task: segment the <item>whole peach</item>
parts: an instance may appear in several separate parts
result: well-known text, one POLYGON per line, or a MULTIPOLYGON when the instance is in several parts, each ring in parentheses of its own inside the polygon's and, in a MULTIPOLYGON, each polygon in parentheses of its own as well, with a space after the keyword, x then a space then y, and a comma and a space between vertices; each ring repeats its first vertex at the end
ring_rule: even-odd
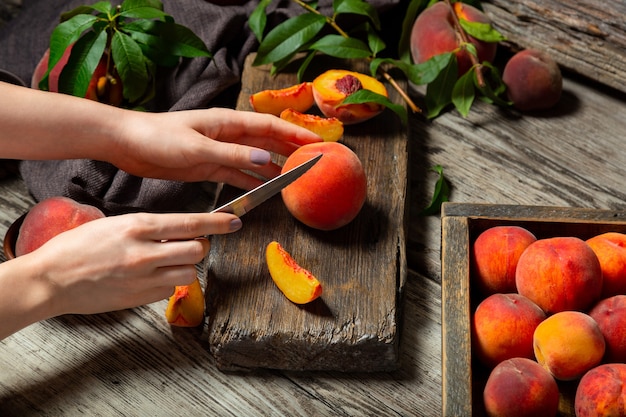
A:
POLYGON ((602 271, 597 257, 591 248, 581 239, 574 237, 555 237, 551 238, 540 239, 528 246, 519 258, 516 273, 516 286, 519 293, 528 297, 548 313, 554 313, 566 310, 574 310, 585 311, 599 299, 602 288, 602 271))
POLYGON ((485 296, 496 293, 507 293, 516 292, 515 275, 518 260, 524 250, 532 243, 537 240, 535 236, 525 228, 517 226, 495 226, 486 230, 479 235, 474 242, 471 249, 472 275, 473 281, 485 296))
POLYGON ((361 162, 357 155, 348 147, 338 142, 321 142, 301 146, 288 157, 282 169, 284 172, 322 153, 323 155, 318 162, 299 178, 282 190, 282 198, 289 212, 297 219, 306 225, 313 228, 326 231, 336 229, 348 224, 357 216, 365 202, 367 194, 367 178, 361 162))
POLYGON ((626 295, 617 295, 615 296, 603 299, 596 304, 588 313, 597 323, 604 337, 606 345, 606 349, 604 359, 605 362, 619 362, 626 363, 626 295))
POLYGON ((562 75, 558 65, 546 52, 530 49, 526 49, 515 54, 506 64, 503 73, 502 79, 507 88, 507 94, 514 107, 523 111, 541 110, 553 107, 560 99, 562 92, 562 75))
MULTIPOLYGON (((459 76, 467 72, 472 66, 470 55, 464 50, 459 50, 461 38, 455 27, 451 8, 444 2, 437 2, 420 13, 414 23, 410 38, 410 47, 413 60, 416 64, 425 62, 434 56, 449 52, 455 52, 458 65, 458 72, 459 76)), ((489 18, 483 12, 472 6, 459 2, 453 4, 454 11, 457 17, 472 22, 491 23, 489 18)), ((496 56, 497 43, 480 41, 470 36, 470 42, 475 46, 479 62, 492 62, 496 56)))
MULTIPOLYGON (((95 69, 86 92, 85 98, 117 106, 121 104, 123 100, 123 89, 120 77, 117 73, 111 74, 107 74, 107 59, 104 55, 95 69)), ((48 79, 48 90, 52 92, 59 92, 59 80, 62 71, 71 56, 72 45, 66 49, 64 53, 53 69, 50 71, 48 79)), ((31 81, 31 88, 38 89, 40 82, 46 73, 48 68, 50 50, 47 49, 35 68, 31 81)))
POLYGON ((584 313, 576 311, 562 311, 550 316, 538 325, 533 336, 533 346, 537 362, 549 371, 558 380, 573 380, 579 378, 586 372, 600 363, 605 351, 605 341, 598 325, 593 318, 584 313))
POLYGON ((25 217, 16 240, 15 255, 20 256, 32 252, 41 246, 53 237, 63 232, 74 228, 86 222, 105 217, 102 211, 96 207, 89 205, 79 203, 72 199, 65 197, 58 196, 45 199, 41 201, 31 208, 25 217))
POLYGON ((516 417, 520 416, 553 417, 557 415, 559 402, 559 388, 553 377, 535 361, 525 358, 513 358, 504 361, 497 365, 490 373, 483 392, 483 399, 487 416, 492 417, 516 417))
POLYGON ((586 242, 592 249, 598 258, 601 266, 603 277, 603 286, 601 296, 604 298, 619 294, 626 294, 626 234, 614 232, 608 232, 590 238, 586 242))
POLYGON ((583 376, 578 384, 574 400, 574 406, 576 417, 599 417, 622 416, 626 415, 626 364, 620 363, 612 363, 600 365, 590 370, 583 376))
POLYGON ((515 357, 534 358, 533 345, 533 334, 538 325, 546 318, 546 314, 535 304, 527 298, 516 293, 504 294, 497 293, 485 298, 477 307, 472 318, 472 346, 477 358, 488 367, 493 367, 504 360, 515 357))

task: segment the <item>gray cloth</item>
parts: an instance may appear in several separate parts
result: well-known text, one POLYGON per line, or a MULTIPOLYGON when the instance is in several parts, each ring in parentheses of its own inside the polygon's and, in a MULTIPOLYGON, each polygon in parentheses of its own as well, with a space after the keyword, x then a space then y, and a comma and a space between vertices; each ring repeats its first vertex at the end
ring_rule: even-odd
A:
MULTIPOLYGON (((221 106, 234 108, 245 57, 259 45, 247 25, 248 18, 258 1, 232 1, 232 6, 219 6, 204 0, 165 1, 164 5, 165 11, 174 17, 177 23, 187 26, 205 42, 214 56, 212 60, 200 58, 183 60, 177 68, 159 72, 157 95, 150 107, 149 111, 170 111, 221 106)), ((97 206, 108 214, 142 210, 157 211, 182 211, 203 188, 198 184, 139 178, 128 174, 107 163, 87 160, 68 160, 64 161, 25 161, 20 164, 20 172, 34 198, 38 201, 51 196, 62 195, 97 206)), ((0 29, 0 67, 13 73, 29 84, 35 67, 48 46, 50 34, 58 22, 60 13, 90 2, 83 0, 24 0, 23 8, 17 17, 0 29)), ((268 28, 288 17, 300 13, 301 9, 292 2, 273 2, 269 9, 268 28)), ((378 0, 378 9, 386 9, 399 2, 378 0)), ((320 2, 322 10, 327 9, 332 2, 325 0, 320 2)))

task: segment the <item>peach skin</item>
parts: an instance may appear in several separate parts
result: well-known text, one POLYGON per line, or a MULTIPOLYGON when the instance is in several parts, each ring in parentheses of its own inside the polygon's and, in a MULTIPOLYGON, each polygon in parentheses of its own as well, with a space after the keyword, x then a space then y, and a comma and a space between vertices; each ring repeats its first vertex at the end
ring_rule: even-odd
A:
POLYGON ((603 278, 602 291, 601 297, 606 298, 615 295, 622 294, 626 294, 626 234, 614 232, 608 232, 590 238, 586 242, 592 249, 598 258, 601 266, 603 278))
POLYGON ((291 301, 296 304, 305 304, 310 302, 322 295, 322 286, 317 278, 309 271, 301 267, 283 247, 278 242, 274 241, 266 247, 266 260, 270 274, 274 282, 281 292, 291 301))
POLYGON ((544 417, 553 417, 557 415, 559 403, 559 388, 553 377, 535 361, 525 358, 512 358, 502 362, 493 369, 489 376, 483 391, 483 399, 487 417, 520 417, 525 416, 544 417))
POLYGON ((605 339, 606 347, 604 362, 617 362, 626 363, 626 295, 616 295, 611 297, 603 299, 596 304, 588 313, 597 323, 605 339))
POLYGON ((537 239, 530 231, 518 226, 496 226, 486 230, 479 235, 474 242, 471 249, 472 280, 485 296, 496 293, 512 293, 517 291, 515 280, 515 273, 519 258, 524 250, 537 239))
POLYGON ((487 367, 492 368, 504 360, 515 357, 534 358, 533 347, 533 335, 536 328, 546 317, 545 313, 535 304, 527 298, 515 293, 505 294, 498 293, 485 298, 477 307, 472 318, 472 346, 476 356, 487 367))
POLYGON ((597 257, 589 245, 579 238, 573 237, 553 237, 555 238, 540 239, 528 246, 519 258, 516 273, 516 286, 519 293, 529 298, 549 314, 567 310, 585 311, 599 299, 602 288, 602 271, 597 257))
POLYGON ((620 363, 610 363, 601 365, 590 370, 582 377, 577 387, 574 402, 574 408, 577 417, 601 417, 622 416, 626 416, 626 364, 620 363))
POLYGON ((205 301, 201 285, 198 278, 192 284, 185 286, 176 286, 174 294, 169 298, 165 313, 168 323, 174 326, 185 327, 196 327, 203 323, 205 308, 205 301))
POLYGON ((550 316, 538 325, 533 336, 533 344, 536 360, 553 375, 556 379, 565 381, 579 378, 586 372, 601 363, 605 350, 605 341, 598 325, 593 318, 584 313, 576 311, 562 311, 550 316))

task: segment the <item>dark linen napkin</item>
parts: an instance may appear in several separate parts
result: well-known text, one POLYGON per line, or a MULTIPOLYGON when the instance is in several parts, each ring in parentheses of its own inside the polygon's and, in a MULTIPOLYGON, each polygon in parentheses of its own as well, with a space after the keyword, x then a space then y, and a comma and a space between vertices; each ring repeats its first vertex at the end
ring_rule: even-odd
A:
MULTIPOLYGON (((259 45, 247 25, 248 17, 257 5, 257 1, 235 0, 233 5, 222 6, 203 0, 189 0, 181 1, 165 0, 163 4, 166 12, 173 16, 177 23, 187 26, 205 42, 214 56, 212 60, 200 58, 183 60, 176 68, 162 71, 158 77, 159 84, 156 97, 149 107, 149 111, 172 111, 220 106, 233 108, 236 102, 245 57, 259 45)), ((116 214, 133 211, 183 211, 206 188, 206 184, 188 183, 142 178, 130 175, 105 162, 86 160, 65 160, 61 161, 23 161, 20 165, 20 172, 30 192, 37 201, 52 196, 63 195, 97 206, 108 214, 116 214)), ((89 0, 25 0, 18 16, 0 29, 0 68, 15 74, 29 85, 35 67, 48 46, 51 32, 58 23, 60 14, 82 4, 91 4, 89 0)), ((287 18, 300 13, 302 9, 294 3, 286 1, 272 4, 268 10, 268 28, 287 18)), ((378 0, 372 3, 381 11, 392 8, 400 0, 378 0)), ((321 10, 329 10, 331 1, 325 0, 319 2, 321 10)))

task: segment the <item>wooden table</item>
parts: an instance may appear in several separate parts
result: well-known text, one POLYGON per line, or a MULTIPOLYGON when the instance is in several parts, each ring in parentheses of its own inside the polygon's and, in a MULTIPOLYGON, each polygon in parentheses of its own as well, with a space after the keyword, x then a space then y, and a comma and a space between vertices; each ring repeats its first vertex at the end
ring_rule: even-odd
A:
MULTIPOLYGON (((567 74, 561 104, 550 114, 535 116, 513 114, 478 102, 466 120, 453 111, 431 122, 414 115, 410 121, 411 138, 410 212, 407 251, 409 274, 404 290, 400 344, 400 366, 397 371, 372 373, 308 372, 262 370, 240 373, 219 371, 208 349, 206 332, 168 327, 163 317, 166 301, 127 311, 91 316, 65 316, 34 325, 0 342, 0 416, 62 416, 87 415, 118 416, 140 415, 155 416, 436 416, 441 414, 441 324, 440 221, 438 216, 420 217, 417 212, 429 202, 436 177, 429 167, 441 164, 452 187, 452 202, 568 206, 622 210, 626 201, 626 95, 567 74)), ((4 235, 7 226, 34 203, 19 178, 0 180, 0 235, 4 235)))

